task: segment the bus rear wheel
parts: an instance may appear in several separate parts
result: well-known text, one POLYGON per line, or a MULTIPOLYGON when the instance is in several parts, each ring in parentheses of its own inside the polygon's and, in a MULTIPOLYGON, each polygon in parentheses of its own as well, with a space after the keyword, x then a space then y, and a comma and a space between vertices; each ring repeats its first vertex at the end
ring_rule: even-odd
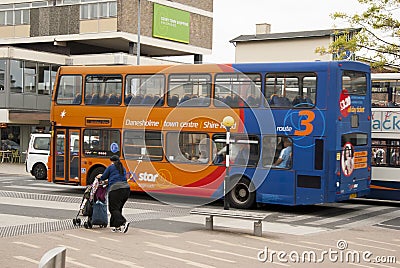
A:
POLYGON ((39 180, 43 180, 47 178, 47 169, 45 165, 41 163, 39 163, 35 165, 32 170, 32 173, 35 178, 35 179, 39 180))
POLYGON ((235 208, 244 209, 250 208, 254 206, 255 204, 255 194, 254 187, 249 179, 245 178, 241 178, 235 185, 228 194, 230 205, 235 208))

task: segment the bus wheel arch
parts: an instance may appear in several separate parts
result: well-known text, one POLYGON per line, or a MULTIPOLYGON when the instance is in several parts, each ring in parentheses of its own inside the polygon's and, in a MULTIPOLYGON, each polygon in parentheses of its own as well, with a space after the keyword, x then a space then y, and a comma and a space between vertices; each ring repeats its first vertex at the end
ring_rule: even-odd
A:
POLYGON ((96 176, 103 173, 106 168, 102 165, 95 165, 97 166, 93 166, 89 171, 86 178, 86 185, 91 185, 93 183, 96 176))
POLYGON ((232 186, 228 194, 228 199, 231 206, 235 208, 244 209, 251 208, 255 206, 256 202, 256 193, 255 188, 253 184, 249 178, 245 176, 239 176, 231 178, 230 182, 232 186))

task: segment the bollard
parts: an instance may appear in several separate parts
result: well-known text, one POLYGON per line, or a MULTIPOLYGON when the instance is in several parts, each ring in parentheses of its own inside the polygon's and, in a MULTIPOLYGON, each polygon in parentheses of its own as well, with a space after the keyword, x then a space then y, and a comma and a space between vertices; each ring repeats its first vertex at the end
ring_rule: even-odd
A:
POLYGON ((262 234, 262 221, 259 220, 258 222, 254 222, 254 235, 256 236, 260 236, 261 238, 262 234))
POLYGON ((210 230, 213 230, 213 216, 211 215, 208 217, 206 217, 206 228, 210 230))
POLYGON ((66 256, 66 248, 64 247, 58 247, 50 250, 45 253, 42 257, 39 264, 39 268, 65 268, 66 256))

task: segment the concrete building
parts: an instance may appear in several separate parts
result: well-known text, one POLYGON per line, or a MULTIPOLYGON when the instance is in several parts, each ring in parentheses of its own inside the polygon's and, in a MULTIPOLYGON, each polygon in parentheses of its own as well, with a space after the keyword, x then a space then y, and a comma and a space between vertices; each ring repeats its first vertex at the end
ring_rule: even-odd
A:
POLYGON ((20 144, 20 151, 26 150, 30 134, 37 128, 48 130, 50 125, 49 118, 50 100, 57 68, 61 65, 135 64, 166 64, 160 57, 192 55, 195 63, 201 63, 203 55, 211 54, 212 42, 213 14, 213 0, 196 1, 192 0, 16 0, 2 0, 0 6, 0 131, 1 140, 11 140, 20 144))
MULTIPOLYGON (((335 59, 335 55, 321 55, 315 52, 317 47, 328 47, 331 42, 336 38, 338 29, 319 30, 295 32, 275 33, 271 33, 271 25, 266 23, 256 24, 256 33, 252 35, 241 35, 229 41, 235 45, 235 60, 237 63, 242 62, 268 62, 291 61, 310 61, 319 60, 323 61, 335 59)), ((360 30, 358 29, 351 29, 349 36, 360 30)), ((349 55, 349 59, 353 59, 355 55, 349 55)))

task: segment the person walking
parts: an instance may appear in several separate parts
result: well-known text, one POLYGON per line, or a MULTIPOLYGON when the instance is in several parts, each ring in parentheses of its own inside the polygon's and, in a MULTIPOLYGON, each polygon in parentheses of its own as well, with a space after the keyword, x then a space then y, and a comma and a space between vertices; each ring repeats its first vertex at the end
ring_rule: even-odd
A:
POLYGON ((108 166, 100 178, 100 180, 104 181, 108 181, 108 191, 109 211, 111 214, 110 225, 112 232, 117 232, 117 231, 125 233, 127 232, 130 224, 122 214, 122 209, 129 197, 130 193, 130 187, 126 179, 126 171, 117 155, 113 155, 110 159, 113 163, 109 166, 108 166))

